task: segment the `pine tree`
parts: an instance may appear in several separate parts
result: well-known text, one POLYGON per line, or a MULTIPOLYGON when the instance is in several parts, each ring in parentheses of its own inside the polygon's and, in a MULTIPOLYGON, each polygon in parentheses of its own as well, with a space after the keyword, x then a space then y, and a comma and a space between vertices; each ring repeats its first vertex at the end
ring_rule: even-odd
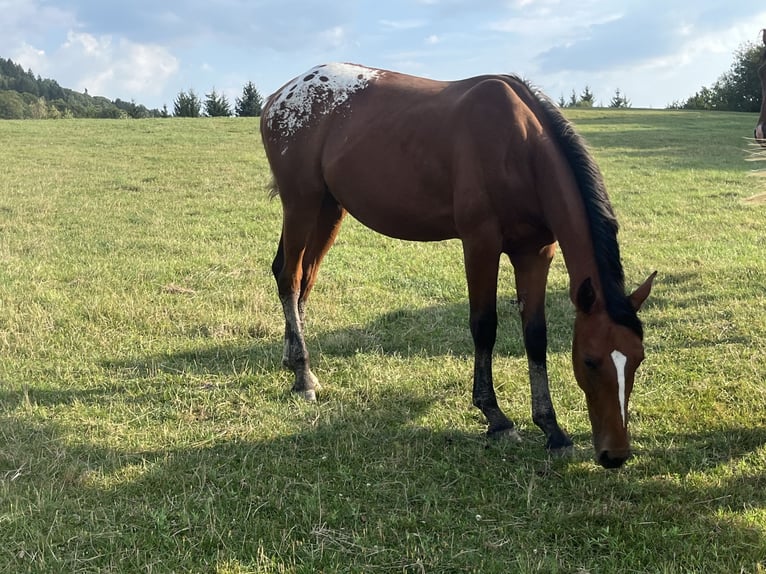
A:
POLYGON ((235 112, 238 117, 256 117, 260 116, 262 111, 263 99, 253 83, 249 81, 244 87, 243 90, 242 98, 236 98, 235 112))
POLYGON ((614 95, 611 100, 609 106, 611 108, 627 108, 631 107, 631 103, 621 92, 619 88, 617 88, 614 95))
POLYGON ((194 91, 191 89, 187 92, 179 92, 174 102, 174 116, 181 117, 199 117, 201 112, 201 103, 194 91))
POLYGON ((590 87, 586 85, 584 90, 580 97, 577 107, 585 107, 589 108, 593 107, 595 102, 595 98, 594 94, 590 91, 590 87))
POLYGON ((225 94, 218 94, 214 87, 211 93, 205 95, 206 99, 204 105, 206 115, 212 117, 224 117, 231 116, 231 108, 227 98, 226 98, 225 94))

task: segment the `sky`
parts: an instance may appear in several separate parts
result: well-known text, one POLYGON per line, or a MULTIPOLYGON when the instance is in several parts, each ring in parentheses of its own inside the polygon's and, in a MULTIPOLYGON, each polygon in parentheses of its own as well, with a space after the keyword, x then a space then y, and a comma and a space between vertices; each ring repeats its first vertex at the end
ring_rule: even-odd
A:
POLYGON ((704 86, 711 86, 734 62, 736 50, 748 42, 760 42, 760 30, 766 27, 765 0, 398 0, 174 0, 115 2, 108 0, 0 0, 0 56, 70 89, 158 108, 166 105, 171 112, 178 92, 192 90, 202 98, 212 91, 226 95, 232 106, 246 83, 252 81, 264 97, 317 63, 350 62, 444 80, 458 79, 488 73, 515 73, 534 84, 555 100, 581 94, 587 85, 599 105, 607 105, 618 89, 634 108, 664 108, 673 102, 683 102, 704 86))

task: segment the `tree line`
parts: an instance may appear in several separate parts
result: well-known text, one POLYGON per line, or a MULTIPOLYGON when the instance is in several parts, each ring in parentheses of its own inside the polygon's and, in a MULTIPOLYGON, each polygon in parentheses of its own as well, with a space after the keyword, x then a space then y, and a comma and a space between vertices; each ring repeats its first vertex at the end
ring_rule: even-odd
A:
POLYGON ((263 98, 251 81, 246 84, 241 98, 237 98, 233 108, 224 95, 213 90, 201 101, 192 90, 180 93, 174 103, 172 115, 164 105, 162 109, 150 109, 143 105, 118 99, 113 100, 100 96, 90 96, 87 91, 81 92, 61 87, 55 80, 42 78, 9 59, 0 58, 0 119, 104 118, 109 119, 132 118, 154 118, 176 116, 197 117, 202 115, 215 116, 260 116, 263 98))
MULTIPOLYGON (((236 97, 233 106, 224 94, 213 90, 201 99, 193 89, 180 92, 174 99, 172 113, 164 105, 162 109, 149 109, 142 105, 117 99, 113 101, 101 96, 92 96, 62 87, 54 80, 42 78, 8 59, 0 58, 0 119, 89 118, 125 118, 225 116, 260 116, 264 99, 251 81, 245 85, 241 97, 236 97)), ((711 86, 702 88, 684 101, 677 101, 668 105, 667 109, 683 109, 758 112, 760 108, 761 90, 757 71, 763 47, 759 44, 746 43, 735 51, 733 65, 711 86)), ((573 89, 569 98, 559 97, 558 104, 562 107, 596 107, 595 96, 588 85, 579 95, 573 89)), ((605 108, 629 108, 633 104, 618 88, 605 108)))
MULTIPOLYGON (((724 111, 759 112, 761 104, 761 87, 758 70, 764 45, 749 42, 739 47, 734 54, 734 61, 728 71, 721 75, 711 87, 703 87, 697 92, 685 100, 672 102, 665 109, 713 110, 724 111)), ((562 95, 558 101, 559 107, 568 107, 581 108, 596 107, 594 94, 587 85, 579 97, 573 89, 568 101, 562 95)), ((631 108, 631 102, 618 88, 606 108, 631 108)))
POLYGON ((86 117, 91 118, 154 117, 162 115, 159 110, 150 110, 142 105, 117 99, 113 101, 101 96, 90 96, 86 91, 82 93, 62 87, 54 80, 37 76, 30 70, 26 70, 9 59, 0 58, 0 119, 33 119, 86 117))
POLYGON ((239 117, 253 117, 262 115, 263 97, 252 82, 248 82, 243 89, 242 96, 235 98, 235 106, 233 108, 225 94, 216 92, 215 88, 209 93, 205 95, 204 101, 199 98, 193 89, 180 92, 174 101, 173 108, 174 115, 180 117, 199 117, 203 115, 210 117, 223 117, 235 115, 239 117))
MULTIPOLYGON (((563 94, 559 99, 558 103, 559 107, 584 108, 596 107, 595 102, 595 96, 590 87, 586 85, 582 93, 578 96, 573 88, 568 100, 564 99, 563 94)), ((632 105, 630 100, 617 88, 608 105, 609 108, 630 108, 632 105)))
POLYGON ((668 107, 674 109, 689 109, 752 112, 759 112, 761 107, 761 85, 758 73, 760 61, 764 48, 762 44, 755 44, 749 41, 738 48, 734 55, 734 61, 728 71, 720 76, 716 82, 710 87, 703 86, 700 90, 683 102, 675 102, 668 107))

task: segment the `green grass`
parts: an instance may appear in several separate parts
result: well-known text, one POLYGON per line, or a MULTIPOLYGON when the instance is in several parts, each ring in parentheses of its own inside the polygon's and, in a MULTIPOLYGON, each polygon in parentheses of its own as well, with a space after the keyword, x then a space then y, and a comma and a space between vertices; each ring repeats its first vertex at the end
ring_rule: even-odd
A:
POLYGON ((550 371, 558 418, 577 443, 570 459, 550 459, 531 419, 526 371, 509 265, 503 261, 500 284, 501 322, 495 360, 499 400, 523 432, 521 445, 486 441, 480 413, 470 405, 472 354, 460 244, 414 244, 381 237, 348 220, 324 266, 309 307, 308 344, 323 387, 318 404, 305 404, 290 396, 291 375, 280 368, 283 321, 269 269, 281 223, 280 202, 268 200, 269 175, 255 121, 244 119, 0 122, 0 488, 0 572, 210 572, 228 574, 251 572, 534 572, 601 573, 764 572, 766 566, 766 205, 743 201, 763 189, 744 158, 755 115, 686 112, 579 110, 566 112, 592 145, 620 220, 622 253, 630 289, 657 269, 659 278, 644 311, 647 356, 631 399, 631 428, 636 455, 621 471, 605 471, 593 463, 585 400, 573 379, 569 356, 573 315, 562 258, 554 263, 549 287, 550 371))

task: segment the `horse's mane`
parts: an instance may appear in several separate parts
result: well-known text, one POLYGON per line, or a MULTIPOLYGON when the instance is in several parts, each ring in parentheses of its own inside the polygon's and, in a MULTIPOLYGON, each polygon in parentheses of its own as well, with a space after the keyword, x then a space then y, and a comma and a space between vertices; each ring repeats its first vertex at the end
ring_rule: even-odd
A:
POLYGON ((575 131, 573 126, 564 116, 556 104, 540 91, 522 80, 522 84, 531 92, 539 103, 544 113, 547 125, 550 129, 559 149, 566 159, 571 168, 584 204, 593 243, 593 249, 608 316, 615 322, 629 328, 642 337, 643 333, 643 326, 625 291, 625 281, 617 237, 619 226, 607 194, 602 175, 583 138, 575 131))

